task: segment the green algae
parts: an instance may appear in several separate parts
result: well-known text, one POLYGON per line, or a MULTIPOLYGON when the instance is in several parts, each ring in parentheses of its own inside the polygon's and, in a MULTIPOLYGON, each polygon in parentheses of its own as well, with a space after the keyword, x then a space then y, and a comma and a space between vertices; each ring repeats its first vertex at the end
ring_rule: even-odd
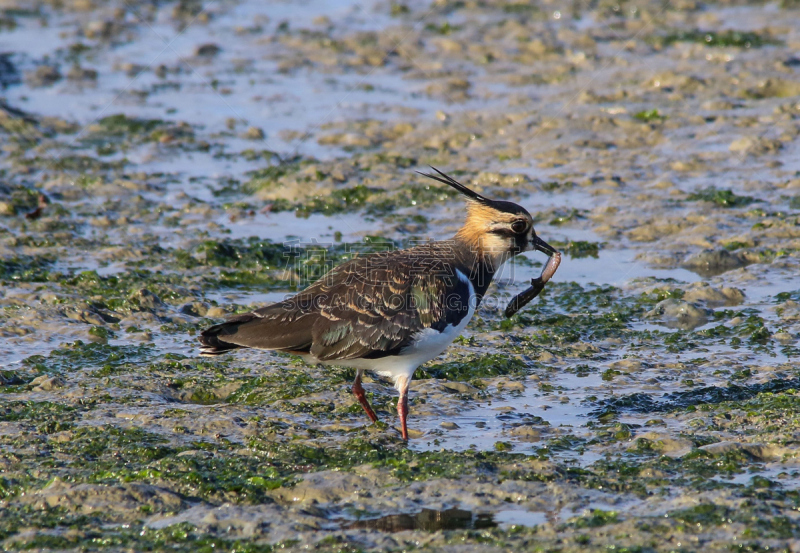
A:
POLYGON ((661 46, 668 46, 677 42, 688 42, 697 43, 712 47, 758 48, 765 46, 782 44, 781 42, 769 36, 760 33, 731 30, 723 31, 707 31, 692 30, 675 32, 662 36, 655 36, 650 39, 651 43, 661 46))
MULTIPOLYGON (((335 409, 330 401, 309 398, 337 388, 344 397, 349 397, 351 384, 355 374, 354 370, 329 367, 322 374, 310 368, 277 367, 259 376, 233 376, 225 373, 228 364, 215 361, 214 366, 218 376, 212 378, 189 375, 170 377, 170 388, 183 397, 182 401, 203 405, 220 404, 255 406, 278 406, 287 413, 328 416, 338 419, 348 420, 355 417, 360 420, 363 416, 362 408, 354 402, 335 409)), ((390 394, 381 392, 368 395, 371 403, 378 412, 395 413, 394 400, 390 394)), ((181 364, 171 367, 160 364, 166 370, 178 369, 183 372, 187 368, 196 371, 202 367, 201 363, 193 362, 188 365, 181 364)))
MULTIPOLYGON (((171 447, 164 437, 138 428, 100 427, 71 427, 53 429, 46 433, 69 432, 69 440, 49 441, 42 446, 49 454, 70 460, 52 465, 37 477, 41 483, 52 476, 63 475, 73 482, 79 482, 118 485, 131 482, 154 484, 187 497, 215 502, 230 501, 258 503, 269 501, 268 492, 290 482, 262 459, 239 455, 206 455, 201 452, 209 446, 194 444, 202 450, 199 454, 181 455, 181 453, 196 451, 186 447, 171 447)), ((17 451, 18 462, 28 461, 27 456, 17 451)), ((16 443, 5 440, 6 444, 18 447, 16 443)), ((31 418, 21 419, 31 423, 31 418)))
MULTIPOLYGON (((334 215, 364 211, 371 216, 384 216, 393 214, 397 209, 408 207, 426 207, 438 204, 458 195, 457 191, 441 186, 413 183, 390 189, 374 187, 362 183, 353 185, 335 188, 322 194, 311 192, 302 194, 294 200, 276 199, 269 203, 272 212, 294 211, 298 217, 304 218, 314 214, 334 215)), ((300 157, 282 158, 276 154, 273 165, 247 173, 251 179, 240 186, 241 190, 249 193, 275 189, 288 182, 314 183, 331 180, 323 165, 314 159, 300 157)), ((359 155, 355 164, 367 182, 372 164, 385 165, 405 169, 416 164, 418 160, 394 154, 380 153, 359 155)), ((231 183, 217 190, 216 194, 229 194, 238 191, 239 185, 231 183)))
POLYGON ((123 114, 117 114, 101 118, 95 123, 99 129, 94 132, 102 133, 108 136, 124 137, 129 138, 136 135, 148 134, 160 126, 166 124, 161 120, 130 117, 123 114))
POLYGON ((276 200, 271 203, 271 212, 293 211, 300 218, 306 218, 313 214, 322 214, 328 216, 363 211, 370 216, 390 216, 399 209, 411 207, 430 207, 454 196, 457 192, 439 187, 412 184, 393 191, 389 191, 360 185, 336 189, 324 195, 313 195, 296 202, 285 200, 276 200))
POLYGON ((145 450, 147 462, 134 463, 130 461, 127 466, 111 462, 104 468, 105 457, 98 458, 95 462, 97 470, 87 477, 88 481, 101 483, 132 482, 154 483, 187 497, 218 503, 226 501, 252 503, 271 503, 269 492, 292 482, 293 478, 282 478, 279 471, 264 459, 227 453, 223 456, 198 454, 192 455, 179 455, 180 451, 171 448, 151 446, 145 450))
POLYGON ((277 401, 293 399, 321 391, 333 385, 343 385, 351 375, 338 375, 333 378, 327 378, 323 381, 309 374, 307 370, 295 370, 287 368, 283 368, 268 375, 244 379, 240 388, 225 400, 230 403, 240 403, 250 405, 270 405, 277 401))
POLYGON ((676 392, 663 395, 661 401, 654 399, 652 395, 644 393, 636 393, 596 402, 599 408, 589 414, 598 418, 610 413, 617 414, 625 411, 646 413, 667 412, 682 410, 692 407, 743 401, 759 397, 763 394, 771 395, 777 393, 787 392, 800 388, 800 378, 791 379, 776 379, 763 383, 747 385, 730 383, 727 387, 717 386, 700 387, 686 392, 676 392))
MULTIPOLYGON (((174 303, 185 299, 187 294, 186 286, 195 288, 199 281, 211 288, 222 286, 219 275, 207 273, 197 276, 187 272, 183 273, 160 270, 150 270, 138 268, 131 268, 124 272, 104 276, 93 270, 74 273, 50 273, 46 280, 58 283, 64 291, 63 300, 79 303, 95 312, 107 322, 118 322, 120 315, 143 311, 155 311, 167 304, 174 303)), ((260 282, 266 280, 270 285, 276 285, 276 279, 269 277, 251 279, 260 282)), ((181 261, 181 256, 177 255, 176 267, 181 261)), ((196 267, 202 266, 197 263, 192 263, 196 267)))
POLYGON ((102 326, 92 326, 88 331, 91 336, 103 342, 107 342, 109 338, 115 338, 115 333, 107 328, 102 326))
POLYGON ((455 190, 439 186, 410 184, 392 192, 383 192, 375 195, 373 200, 367 205, 366 215, 384 217, 404 208, 415 207, 419 208, 433 206, 453 198, 459 194, 455 190))
POLYGON ((599 509, 592 509, 590 513, 584 516, 576 517, 567 523, 578 529, 593 528, 601 527, 610 524, 615 524, 620 521, 619 514, 614 511, 607 511, 599 509))
POLYGON ((800 288, 799 290, 791 291, 780 292, 775 295, 775 302, 780 303, 788 301, 800 301, 800 288))
MULTIPOLYGON (((558 226, 566 224, 577 220, 586 218, 586 210, 570 209, 568 210, 560 210, 556 212, 554 217, 549 220, 550 225, 558 226)), ((545 190, 552 190, 557 187, 552 187, 544 186, 545 190)))
POLYGON ((0 370, 0 385, 3 390, 7 390, 7 387, 16 386, 27 384, 30 380, 22 377, 18 371, 10 370, 0 370))
POLYGON ((390 476, 401 481, 423 481, 436 478, 458 479, 467 474, 495 474, 501 464, 524 456, 500 452, 457 451, 417 452, 405 448, 399 438, 383 437, 376 439, 368 439, 360 437, 351 438, 335 449, 314 446, 295 441, 285 442, 276 442, 261 438, 252 438, 247 445, 259 454, 266 454, 271 461, 280 467, 311 467, 315 470, 348 470, 366 464, 385 469, 390 476))
POLYGON ((431 365, 426 365, 418 369, 415 374, 415 378, 422 379, 433 378, 457 381, 468 381, 499 376, 524 376, 529 370, 528 365, 520 359, 497 354, 490 354, 466 361, 460 361, 431 365))
POLYGON ((73 456, 78 466, 85 461, 92 461, 91 472, 86 476, 89 481, 102 480, 112 470, 117 467, 147 465, 174 453, 174 449, 166 446, 167 440, 153 433, 137 428, 122 428, 112 426, 104 428, 81 427, 74 430, 67 441, 50 443, 49 449, 73 456))
POLYGON ((148 119, 128 116, 124 114, 116 114, 101 118, 95 123, 89 126, 87 130, 80 138, 80 142, 83 147, 93 147, 99 156, 106 156, 116 154, 118 150, 125 150, 133 145, 147 143, 157 142, 174 144, 179 143, 184 146, 194 143, 194 130, 187 124, 174 124, 158 119, 148 119))
MULTIPOLYGON (((670 353, 702 352, 712 345, 725 345, 773 355, 779 350, 789 357, 796 354, 790 346, 779 346, 773 338, 773 331, 764 318, 749 308, 741 310, 721 309, 713 314, 716 325, 692 331, 647 329, 641 328, 640 322, 645 320, 645 314, 659 302, 669 298, 680 299, 684 294, 684 290, 671 286, 671 281, 664 281, 661 286, 640 294, 626 294, 622 290, 609 286, 593 286, 581 287, 573 283, 551 282, 537 300, 509 319, 477 320, 486 329, 516 332, 514 340, 500 348, 518 354, 535 355, 542 346, 552 353, 580 359, 603 359, 607 357, 603 349, 582 347, 583 344, 624 337, 631 351, 663 351, 670 353), (530 329, 522 334, 519 329, 530 329)), ((604 379, 612 379, 620 373, 612 367, 603 373, 604 379)))
POLYGON ((189 523, 180 523, 161 529, 142 528, 138 533, 134 531, 121 531, 105 545, 111 547, 135 544, 143 550, 152 551, 158 551, 167 548, 171 551, 180 551, 204 553, 213 553, 219 551, 227 551, 245 553, 271 553, 289 548, 295 545, 292 541, 288 541, 274 544, 260 543, 251 540, 229 539, 210 536, 189 523))
POLYGON ((709 187, 690 194, 687 199, 689 201, 702 201, 714 203, 718 206, 723 207, 737 208, 746 206, 758 200, 748 196, 741 196, 734 193, 728 189, 718 189, 714 187, 709 187))
POLYGON ((55 255, 48 254, 34 256, 28 255, 17 255, 0 259, 0 281, 43 282, 48 281, 49 271, 56 260, 55 255))
POLYGON ((425 25, 425 30, 437 34, 444 35, 448 35, 461 29, 459 26, 452 26, 449 22, 445 21, 444 23, 438 24, 433 23, 429 23, 425 25))
POLYGON ((38 156, 29 158, 21 158, 15 161, 21 167, 30 168, 47 167, 51 170, 59 171, 75 176, 77 184, 91 182, 88 177, 111 173, 122 170, 128 164, 128 160, 104 161, 100 160, 95 157, 87 155, 75 154, 71 155, 61 155, 55 158, 38 156))
POLYGON ((517 327, 530 327, 535 330, 523 337, 524 341, 541 345, 559 346, 601 340, 630 330, 630 324, 636 312, 642 312, 641 308, 614 300, 616 295, 612 289, 596 289, 585 294, 580 294, 584 290, 579 286, 575 285, 580 292, 573 294, 565 294, 561 292, 574 287, 566 285, 553 290, 554 297, 551 301, 547 287, 539 300, 511 318, 498 323, 495 328, 502 330, 510 330, 517 327))
MULTIPOLYGON (((223 288, 240 286, 290 290, 306 286, 315 281, 337 265, 359 255, 396 249, 399 245, 394 241, 379 237, 367 236, 361 241, 352 243, 346 242, 330 244, 303 243, 296 239, 279 243, 255 237, 243 239, 227 239, 202 242, 190 250, 171 250, 161 249, 162 261, 171 264, 177 272, 173 274, 153 273, 149 280, 169 285, 183 283, 183 278, 176 270, 181 269, 197 270, 204 267, 220 268, 217 273, 200 272, 199 277, 205 286, 212 288, 223 288)), ((151 287, 156 294, 165 287, 151 287)))
POLYGON ((267 270, 280 268, 284 266, 291 251, 287 246, 252 237, 248 239, 234 240, 220 240, 206 241, 197 246, 190 256, 180 251, 180 260, 185 267, 189 268, 202 265, 231 268, 254 270, 267 270))
POLYGON ((369 198, 374 194, 374 190, 362 185, 358 185, 353 187, 347 188, 337 189, 324 196, 313 197, 307 202, 299 204, 295 207, 296 214, 300 217, 306 217, 313 213, 320 213, 329 216, 363 209, 366 205, 369 198))
POLYGON ((98 342, 85 343, 78 340, 53 350, 49 355, 33 355, 22 361, 24 365, 39 373, 59 373, 68 374, 86 368, 98 367, 109 374, 119 370, 125 365, 135 367, 139 363, 145 362, 158 354, 154 346, 144 345, 110 345, 106 343, 98 342))
POLYGON ((659 122, 665 120, 667 117, 661 114, 658 109, 650 109, 641 111, 634 114, 634 118, 646 122, 659 122))
MULTIPOLYGON (((304 168, 314 163, 316 160, 304 158, 298 156, 283 158, 275 154, 276 164, 247 173, 251 179, 242 185, 242 190, 251 194, 260 190, 269 189, 278 184, 283 177, 296 174, 304 168)), ((306 180, 310 180, 309 176, 306 180)))
POLYGON ((571 241, 562 246, 556 242, 552 244, 562 252, 571 257, 577 259, 590 257, 597 259, 599 255, 599 250, 603 247, 601 243, 582 241, 571 241))
POLYGON ((532 4, 520 2, 507 2, 499 4, 504 12, 512 14, 531 14, 539 12, 541 9, 540 7, 532 4))
POLYGON ((9 207, 10 211, 5 215, 15 215, 21 212, 28 212, 32 210, 37 206, 39 197, 41 192, 30 186, 20 185, 13 185, 8 188, 3 195, 3 199, 9 207))
MULTIPOLYGON (((59 528, 74 529, 85 527, 90 524, 99 522, 105 518, 100 515, 96 515, 92 517, 81 514, 71 513, 63 507, 47 508, 40 509, 30 505, 17 505, 11 504, 3 508, 4 517, 0 517, 0 539, 6 539, 12 536, 24 528, 33 527, 40 529, 55 529, 59 528)), ((29 539, 28 540, 17 538, 11 541, 16 545, 23 545, 27 548, 35 548, 40 542, 29 539)))
POLYGON ((409 7, 403 3, 392 2, 390 9, 390 15, 393 17, 398 17, 403 16, 410 13, 411 11, 409 7))
POLYGON ((4 404, 0 409, 0 421, 23 422, 32 425, 36 432, 42 434, 51 434, 72 428, 74 416, 79 410, 74 406, 51 402, 28 402, 12 401, 4 404))
POLYGON ((669 512, 666 516, 685 525, 682 529, 686 531, 699 533, 708 527, 718 527, 739 522, 746 524, 745 537, 750 538, 756 537, 767 538, 788 539, 800 535, 800 525, 795 521, 784 516, 769 516, 774 514, 767 505, 746 505, 742 508, 734 509, 730 507, 705 503, 689 508, 669 512))

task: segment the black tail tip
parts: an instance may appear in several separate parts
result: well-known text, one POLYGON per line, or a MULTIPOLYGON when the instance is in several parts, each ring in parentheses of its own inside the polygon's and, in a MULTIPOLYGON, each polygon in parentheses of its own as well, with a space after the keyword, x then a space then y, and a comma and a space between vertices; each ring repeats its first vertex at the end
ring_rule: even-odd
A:
POLYGON ((217 335, 208 331, 213 329, 209 329, 198 335, 198 340, 201 345, 200 356, 217 356, 238 348, 241 346, 220 341, 217 335))

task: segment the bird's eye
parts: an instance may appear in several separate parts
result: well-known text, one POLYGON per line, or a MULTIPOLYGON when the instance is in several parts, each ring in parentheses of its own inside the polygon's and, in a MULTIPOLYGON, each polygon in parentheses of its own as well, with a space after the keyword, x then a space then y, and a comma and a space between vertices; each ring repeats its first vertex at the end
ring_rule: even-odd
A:
POLYGON ((525 221, 523 220, 516 220, 511 224, 511 228, 515 233, 520 234, 526 231, 527 225, 525 221))

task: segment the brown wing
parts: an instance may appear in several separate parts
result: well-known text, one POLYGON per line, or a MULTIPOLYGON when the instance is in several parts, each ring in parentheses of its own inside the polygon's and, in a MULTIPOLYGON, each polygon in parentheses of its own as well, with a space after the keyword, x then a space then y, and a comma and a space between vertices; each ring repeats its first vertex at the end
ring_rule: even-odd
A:
POLYGON ((290 299, 233 318, 225 323, 210 328, 201 335, 201 342, 221 342, 213 346, 248 347, 310 353, 320 360, 375 358, 395 354, 410 344, 415 334, 426 327, 441 331, 447 326, 458 324, 469 312, 470 284, 458 275, 453 265, 442 262, 425 250, 413 249, 403 251, 375 253, 354 259, 334 269, 307 289, 290 299))

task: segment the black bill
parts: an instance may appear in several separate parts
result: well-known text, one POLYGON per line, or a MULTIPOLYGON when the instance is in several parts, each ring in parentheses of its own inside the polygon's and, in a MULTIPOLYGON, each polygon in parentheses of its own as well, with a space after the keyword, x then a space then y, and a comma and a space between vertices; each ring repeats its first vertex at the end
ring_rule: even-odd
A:
POLYGON ((553 255, 558 251, 544 241, 538 236, 534 236, 533 243, 533 248, 538 251, 545 253, 549 256, 553 255))

